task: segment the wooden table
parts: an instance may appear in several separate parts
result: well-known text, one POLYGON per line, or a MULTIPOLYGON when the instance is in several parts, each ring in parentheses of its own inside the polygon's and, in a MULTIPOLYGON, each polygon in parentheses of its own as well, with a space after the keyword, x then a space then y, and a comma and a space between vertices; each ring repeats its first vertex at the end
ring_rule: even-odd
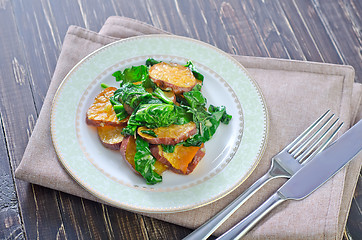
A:
MULTIPOLYGON (((358 0, 333 0, 329 1, 313 0, 265 0, 227 1, 177 0, 173 1, 139 0, 80 0, 76 1, 15 0, 11 1, 0 1, 0 121, 1 125, 0 138, 0 187, 1 191, 0 204, 0 239, 180 239, 192 231, 185 228, 86 200, 15 179, 14 172, 21 160, 44 100, 62 46, 62 42, 69 25, 77 25, 98 32, 108 16, 119 15, 140 20, 175 34, 195 38, 209 43, 229 53, 253 56, 281 58, 352 65, 356 71, 356 81, 362 83, 361 36, 361 24, 362 2, 358 0)), ((347 226, 347 232, 356 239, 362 235, 361 217, 362 183, 360 179, 352 206, 347 226)))

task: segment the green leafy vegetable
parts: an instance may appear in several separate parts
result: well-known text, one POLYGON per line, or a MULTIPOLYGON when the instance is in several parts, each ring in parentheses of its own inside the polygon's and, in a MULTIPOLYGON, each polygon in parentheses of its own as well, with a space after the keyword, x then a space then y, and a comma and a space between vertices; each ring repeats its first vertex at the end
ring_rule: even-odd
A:
POLYGON ((190 107, 196 109, 196 108, 205 107, 207 102, 206 98, 202 95, 201 90, 201 85, 199 85, 197 84, 192 90, 183 94, 187 102, 190 107))
POLYGON ((198 71, 192 62, 193 61, 189 61, 183 66, 190 68, 190 70, 191 70, 193 74, 196 79, 202 81, 204 80, 204 76, 198 71))
POLYGON ((148 69, 145 65, 142 65, 138 66, 133 66, 130 68, 126 68, 123 72, 119 71, 117 71, 111 75, 116 78, 116 81, 121 82, 121 86, 122 85, 126 83, 142 82, 148 78, 148 69))
POLYGON ((157 87, 152 94, 156 97, 163 101, 165 103, 169 104, 173 104, 173 101, 167 97, 163 91, 161 89, 157 87))
POLYGON ((163 153, 164 152, 169 153, 173 153, 175 149, 176 145, 166 145, 162 144, 163 153))
POLYGON ((119 97, 119 93, 117 93, 117 89, 112 97, 110 97, 110 101, 112 105, 118 119, 118 120, 122 120, 128 117, 128 114, 125 109, 123 105, 118 99, 119 97))
POLYGON ((152 58, 150 58, 146 60, 146 65, 148 66, 152 66, 161 62, 162 61, 158 61, 152 58))
POLYGON ((198 133, 190 138, 186 140, 185 146, 200 146, 201 144, 210 140, 216 131, 222 119, 226 124, 232 117, 226 113, 225 107, 218 108, 213 106, 209 108, 211 112, 206 111, 206 98, 201 94, 201 85, 196 85, 190 92, 186 92, 183 94, 189 106, 188 111, 193 114, 193 121, 195 122, 198 129, 198 133))
POLYGON ((133 109, 137 108, 140 103, 149 99, 152 98, 152 94, 148 93, 142 86, 143 85, 135 85, 131 83, 125 83, 121 88, 116 90, 115 92, 115 96, 118 96, 118 101, 129 106, 133 109))
POLYGON ((232 116, 228 114, 227 114, 225 106, 215 107, 217 106, 210 105, 208 109, 208 111, 214 114, 216 118, 216 119, 220 119, 220 121, 224 124, 229 124, 229 123, 232 118, 232 116))
POLYGON ((152 155, 150 151, 148 142, 137 136, 136 141, 136 153, 134 158, 135 164, 135 170, 141 174, 144 178, 146 181, 146 183, 151 185, 162 181, 162 176, 161 176, 154 171, 154 165, 156 161, 156 160, 152 155))
POLYGON ((176 121, 176 113, 174 105, 168 104, 162 104, 164 103, 159 104, 144 104, 140 105, 138 109, 131 115, 128 121, 128 126, 123 129, 122 133, 126 135, 134 135, 135 132, 138 126, 145 126, 148 128, 166 127, 172 124, 176 121))
POLYGON ((155 137, 157 137, 157 134, 152 130, 141 130, 141 132, 149 135, 155 137))
POLYGON ((104 89, 110 87, 110 86, 104 83, 101 83, 101 87, 104 89))

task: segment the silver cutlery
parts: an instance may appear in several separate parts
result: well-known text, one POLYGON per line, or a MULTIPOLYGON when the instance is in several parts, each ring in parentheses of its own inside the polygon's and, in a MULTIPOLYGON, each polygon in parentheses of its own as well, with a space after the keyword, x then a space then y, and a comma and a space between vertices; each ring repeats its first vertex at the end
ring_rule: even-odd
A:
POLYGON ((330 110, 329 110, 320 117, 292 142, 276 155, 272 159, 272 163, 268 172, 260 178, 252 185, 225 208, 218 213, 212 218, 183 239, 185 240, 196 239, 206 239, 222 224, 243 204, 256 192, 264 185, 271 180, 279 177, 287 178, 291 177, 317 154, 326 148, 341 127, 343 123, 339 123, 339 118, 335 119, 335 114, 330 114, 330 110))
POLYGON ((273 209, 281 203, 287 200, 300 200, 305 198, 315 191, 332 177, 359 153, 362 149, 362 120, 361 120, 344 134, 329 147, 317 155, 294 175, 268 199, 253 212, 232 228, 217 239, 221 240, 238 239, 246 234, 260 220, 273 209))

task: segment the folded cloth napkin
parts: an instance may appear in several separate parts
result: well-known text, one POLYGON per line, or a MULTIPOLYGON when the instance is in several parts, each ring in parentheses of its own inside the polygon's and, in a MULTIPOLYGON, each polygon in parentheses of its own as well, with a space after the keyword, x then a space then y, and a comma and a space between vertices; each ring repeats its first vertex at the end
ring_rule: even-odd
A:
MULTIPOLYGON (((225 197, 211 204, 186 212, 162 214, 145 214, 152 217, 191 228, 196 228, 211 217, 228 204, 268 170, 271 162, 271 157, 278 152, 301 132, 320 115, 329 108, 345 122, 344 131, 362 117, 362 107, 361 103, 362 89, 361 85, 354 82, 354 70, 350 66, 243 56, 232 56, 240 62, 259 85, 265 98, 269 116, 269 124, 268 143, 264 155, 256 169, 242 185, 225 197)), ((122 17, 109 17, 100 32, 96 33, 76 26, 71 26, 66 34, 60 56, 46 97, 43 106, 22 160, 16 171, 16 177, 25 181, 96 201, 102 202, 90 194, 76 183, 66 172, 58 160, 52 144, 50 130, 50 115, 52 100, 59 85, 70 69, 79 61, 93 51, 116 40, 137 35, 167 33, 159 29, 138 21, 122 17)), ((247 235, 245 239, 334 239, 342 237, 343 232, 351 201, 362 163, 362 155, 359 156, 321 188, 303 201, 290 201, 283 204, 276 209, 263 220, 247 235)), ((272 180, 246 203, 224 224, 216 231, 216 235, 223 233, 249 213, 277 189, 285 180, 272 180)))

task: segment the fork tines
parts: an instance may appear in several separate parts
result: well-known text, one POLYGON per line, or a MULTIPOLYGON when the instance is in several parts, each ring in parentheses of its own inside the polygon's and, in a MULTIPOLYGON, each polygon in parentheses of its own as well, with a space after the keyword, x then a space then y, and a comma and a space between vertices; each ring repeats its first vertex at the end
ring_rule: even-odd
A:
POLYGON ((330 114, 330 110, 329 110, 313 123, 300 135, 291 143, 287 147, 288 152, 301 163, 305 163, 315 156, 317 154, 325 149, 333 139, 342 126, 343 122, 339 123, 339 118, 335 118, 335 114, 330 114))

